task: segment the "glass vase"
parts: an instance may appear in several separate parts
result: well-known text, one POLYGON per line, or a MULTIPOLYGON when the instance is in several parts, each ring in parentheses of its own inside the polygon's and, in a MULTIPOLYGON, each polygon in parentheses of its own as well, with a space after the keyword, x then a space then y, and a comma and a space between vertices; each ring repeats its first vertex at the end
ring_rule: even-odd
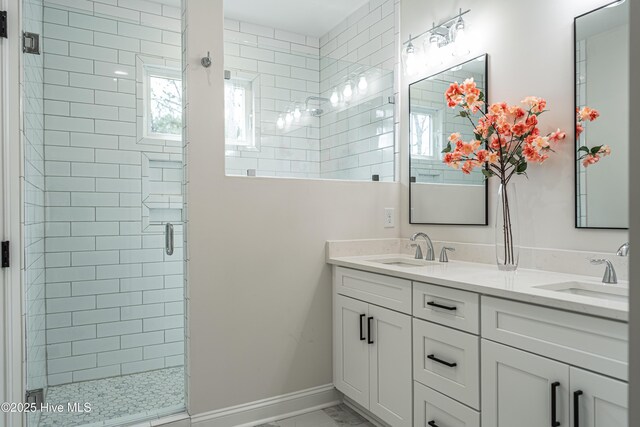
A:
POLYGON ((498 190, 496 218, 495 228, 496 234, 496 260, 499 270, 504 271, 515 271, 518 266, 520 252, 519 239, 519 227, 518 214, 517 195, 516 188, 514 183, 510 182, 506 184, 501 183, 498 190))

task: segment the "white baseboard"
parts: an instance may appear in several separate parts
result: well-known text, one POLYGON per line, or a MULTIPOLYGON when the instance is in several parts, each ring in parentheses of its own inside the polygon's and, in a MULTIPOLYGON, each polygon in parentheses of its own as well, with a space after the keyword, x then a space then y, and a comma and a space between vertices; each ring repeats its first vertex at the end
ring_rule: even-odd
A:
POLYGON ((376 427, 389 427, 389 425, 382 420, 375 416, 352 400, 344 396, 344 400, 343 403, 350 408, 366 419, 372 424, 376 427))
POLYGON ((244 404, 191 416, 191 423, 193 427, 250 427, 310 412, 339 404, 343 400, 341 395, 331 384, 326 385, 244 404))

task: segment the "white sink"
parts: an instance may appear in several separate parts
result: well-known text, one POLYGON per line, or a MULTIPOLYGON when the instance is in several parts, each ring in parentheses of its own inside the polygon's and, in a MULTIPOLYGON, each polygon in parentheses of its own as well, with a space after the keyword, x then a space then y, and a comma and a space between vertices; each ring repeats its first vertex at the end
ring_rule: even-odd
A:
POLYGON ((617 302, 628 302, 628 287, 619 285, 599 284, 584 282, 573 281, 571 282, 567 282, 547 285, 537 286, 538 289, 544 289, 564 293, 601 299, 604 299, 617 302))
POLYGON ((373 262, 392 266, 401 267, 419 267, 437 263, 434 261, 429 261, 418 259, 407 258, 401 257, 393 257, 389 258, 370 260, 373 262))

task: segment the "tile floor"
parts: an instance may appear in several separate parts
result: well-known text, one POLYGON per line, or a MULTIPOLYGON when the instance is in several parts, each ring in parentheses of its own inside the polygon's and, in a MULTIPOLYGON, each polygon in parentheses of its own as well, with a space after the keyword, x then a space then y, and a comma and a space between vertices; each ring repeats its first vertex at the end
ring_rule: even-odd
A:
POLYGON ((184 372, 183 366, 129 375, 50 387, 47 393, 46 402, 52 404, 62 404, 66 407, 68 402, 91 403, 92 411, 88 413, 70 413, 66 411, 60 413, 42 412, 38 427, 108 426, 117 426, 152 416, 162 416, 182 411, 185 405, 184 372))
POLYGON ((340 405, 282 420, 261 425, 256 427, 349 427, 353 426, 364 427, 375 427, 371 423, 347 406, 343 404, 340 405))

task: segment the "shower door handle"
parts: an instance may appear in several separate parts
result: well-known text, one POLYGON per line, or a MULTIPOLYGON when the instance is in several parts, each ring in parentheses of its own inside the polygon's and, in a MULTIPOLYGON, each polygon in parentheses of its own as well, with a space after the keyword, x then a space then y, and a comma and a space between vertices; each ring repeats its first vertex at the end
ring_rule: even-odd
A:
POLYGON ((170 256, 173 255, 174 251, 174 228, 172 224, 170 223, 166 223, 165 228, 165 248, 166 254, 170 256))

